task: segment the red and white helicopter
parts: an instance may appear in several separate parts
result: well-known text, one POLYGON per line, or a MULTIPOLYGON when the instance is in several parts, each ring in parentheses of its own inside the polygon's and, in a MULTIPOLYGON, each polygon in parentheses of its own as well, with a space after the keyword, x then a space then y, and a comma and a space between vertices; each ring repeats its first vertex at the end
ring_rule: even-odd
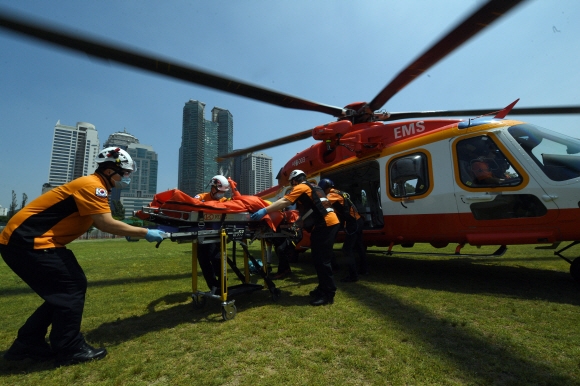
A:
POLYGON ((302 132, 222 156, 232 157, 311 137, 319 142, 294 156, 278 173, 278 185, 258 194, 263 198, 273 200, 285 194, 290 187, 287 178, 293 169, 302 169, 311 181, 330 178, 337 188, 348 192, 366 220, 364 238, 367 245, 388 247, 390 253, 394 245, 411 246, 415 243, 428 243, 435 247, 457 244, 455 253, 459 254, 464 245, 498 245, 496 256, 504 252, 507 245, 532 244, 556 245, 564 241, 569 244, 554 253, 570 263, 570 273, 580 282, 580 258, 568 259, 561 253, 580 242, 580 140, 513 119, 517 115, 550 114, 579 114, 580 106, 515 108, 517 100, 499 111, 469 110, 390 113, 379 111, 398 91, 523 0, 491 0, 483 5, 404 69, 369 102, 351 103, 343 108, 322 104, 236 80, 198 68, 188 67, 147 56, 131 50, 84 38, 11 15, 0 14, 0 27, 64 47, 152 72, 286 108, 320 112, 334 116, 338 120, 302 132), (448 117, 476 117, 471 119, 452 119, 448 117))

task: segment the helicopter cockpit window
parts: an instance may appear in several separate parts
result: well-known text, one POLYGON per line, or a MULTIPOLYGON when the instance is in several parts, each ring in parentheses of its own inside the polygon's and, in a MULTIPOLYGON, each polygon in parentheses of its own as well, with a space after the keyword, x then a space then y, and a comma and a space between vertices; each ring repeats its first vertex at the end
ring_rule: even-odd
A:
POLYGON ((395 159, 389 164, 389 187, 391 196, 396 197, 409 197, 421 195, 427 192, 429 186, 429 182, 427 162, 427 156, 422 153, 415 153, 395 159))
POLYGON ((508 131, 523 149, 545 174, 550 179, 556 181, 563 181, 580 177, 580 140, 557 133, 552 131, 528 124, 523 124, 510 127, 508 131))
POLYGON ((459 141, 456 146, 458 161, 459 173, 462 183, 467 186, 473 188, 499 186, 513 186, 521 184, 521 176, 489 136, 483 135, 484 136, 473 137, 459 141))

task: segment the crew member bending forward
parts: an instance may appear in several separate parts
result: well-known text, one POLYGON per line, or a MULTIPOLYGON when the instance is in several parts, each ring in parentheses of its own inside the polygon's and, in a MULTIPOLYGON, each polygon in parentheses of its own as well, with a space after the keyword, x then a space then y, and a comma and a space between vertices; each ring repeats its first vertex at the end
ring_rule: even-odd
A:
POLYGON ((271 213, 296 203, 302 220, 304 229, 311 232, 311 253, 319 283, 317 288, 309 293, 313 298, 309 304, 316 306, 333 303, 336 290, 331 264, 333 246, 339 227, 339 221, 326 196, 321 188, 306 181, 306 174, 300 170, 295 170, 290 173, 289 178, 293 188, 289 193, 272 204, 252 214, 251 219, 255 221, 262 219, 267 213, 271 213))
POLYGON ((102 231, 122 236, 144 237, 150 242, 163 241, 162 231, 134 227, 113 218, 108 202, 108 197, 113 187, 121 188, 129 186, 131 173, 136 170, 136 164, 127 152, 119 148, 109 147, 101 151, 96 158, 98 167, 92 175, 81 177, 48 191, 31 202, 12 217, 0 235, 0 253, 8 266, 44 300, 19 330, 16 340, 4 355, 5 360, 20 360, 24 359, 43 360, 56 359, 56 366, 70 365, 104 358, 107 354, 106 348, 93 348, 85 340, 80 330, 87 286, 87 279, 74 254, 66 245, 81 236, 93 225, 102 231), (44 340, 50 325, 51 329, 49 336, 50 345, 44 340))

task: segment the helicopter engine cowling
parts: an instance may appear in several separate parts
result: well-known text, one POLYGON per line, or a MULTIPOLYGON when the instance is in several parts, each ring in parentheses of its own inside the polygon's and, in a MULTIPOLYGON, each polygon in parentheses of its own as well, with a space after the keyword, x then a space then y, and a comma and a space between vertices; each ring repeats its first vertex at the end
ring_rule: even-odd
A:
POLYGON ((312 131, 312 137, 316 140, 328 141, 332 141, 340 138, 350 131, 352 127, 352 122, 346 120, 342 120, 315 127, 312 131))

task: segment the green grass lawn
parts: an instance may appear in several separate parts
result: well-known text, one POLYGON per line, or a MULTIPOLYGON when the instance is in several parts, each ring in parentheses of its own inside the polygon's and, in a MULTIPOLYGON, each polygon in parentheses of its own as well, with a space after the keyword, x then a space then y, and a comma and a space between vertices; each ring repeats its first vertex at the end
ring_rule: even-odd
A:
MULTIPOLYGON (((104 241, 78 241, 70 245, 84 269, 89 283, 82 329, 90 344, 107 347, 109 355, 101 361, 56 369, 50 364, 0 361, 0 384, 13 385, 446 385, 580 385, 580 287, 568 274, 569 264, 553 255, 552 250, 537 250, 528 246, 510 247, 504 256, 491 258, 444 257, 411 255, 384 256, 378 249, 369 249, 370 274, 355 283, 338 283, 339 288, 333 306, 310 307, 308 292, 316 286, 317 280, 307 252, 293 267, 293 276, 275 283, 281 291, 280 299, 273 301, 268 289, 236 297, 237 316, 232 320, 223 322, 220 303, 209 299, 203 310, 193 309, 191 298, 191 244, 179 244, 166 241, 157 249, 144 241, 133 243, 119 239, 104 241)), ((41 301, 4 263, 0 261, 0 353, 9 348, 20 326, 41 301)), ((496 248, 464 247, 463 253, 488 253, 496 248)), ((259 243, 254 243, 250 249, 258 257, 259 243)), ((240 283, 234 275, 230 275, 230 285, 240 283)), ((199 273, 200 288, 205 290, 205 282, 199 273)), ((261 282, 256 275, 251 280, 261 282)))

